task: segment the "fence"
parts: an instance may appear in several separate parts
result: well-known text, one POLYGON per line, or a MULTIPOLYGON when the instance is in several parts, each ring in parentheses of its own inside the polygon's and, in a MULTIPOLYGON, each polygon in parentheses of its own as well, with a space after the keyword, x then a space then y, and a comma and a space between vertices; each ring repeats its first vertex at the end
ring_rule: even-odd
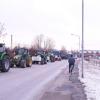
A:
POLYGON ((100 68, 100 60, 98 59, 90 59, 89 62, 90 63, 96 66, 99 66, 100 68))

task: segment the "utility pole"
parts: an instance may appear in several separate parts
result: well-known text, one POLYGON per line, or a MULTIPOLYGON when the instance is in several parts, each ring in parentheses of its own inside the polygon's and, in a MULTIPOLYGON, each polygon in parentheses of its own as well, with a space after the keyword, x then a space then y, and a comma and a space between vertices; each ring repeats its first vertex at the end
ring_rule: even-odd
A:
POLYGON ((13 41, 13 35, 11 33, 11 49, 12 51, 13 41))
POLYGON ((82 0, 82 73, 81 77, 84 78, 84 0, 82 0))

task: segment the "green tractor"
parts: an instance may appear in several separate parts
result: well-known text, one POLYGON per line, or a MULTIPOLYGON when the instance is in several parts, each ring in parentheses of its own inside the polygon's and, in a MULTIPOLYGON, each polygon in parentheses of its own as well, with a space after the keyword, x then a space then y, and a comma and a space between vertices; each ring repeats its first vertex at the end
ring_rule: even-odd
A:
POLYGON ((6 51, 5 44, 1 43, 0 44, 0 71, 3 72, 8 72, 10 68, 10 61, 9 56, 6 51))
POLYGON ((13 66, 16 65, 16 67, 22 67, 20 68, 31 67, 32 65, 32 58, 29 54, 29 53, 28 49, 24 48, 17 48, 14 50, 14 54, 15 54, 13 58, 11 60, 11 67, 15 67, 13 66))

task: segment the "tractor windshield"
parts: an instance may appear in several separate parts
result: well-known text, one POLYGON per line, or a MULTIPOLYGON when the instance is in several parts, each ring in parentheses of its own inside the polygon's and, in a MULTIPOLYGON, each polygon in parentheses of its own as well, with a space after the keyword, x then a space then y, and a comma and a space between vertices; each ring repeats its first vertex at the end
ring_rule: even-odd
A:
POLYGON ((24 53, 24 49, 19 49, 18 52, 19 55, 22 55, 24 53))
POLYGON ((27 54, 27 50, 26 50, 22 48, 23 49, 18 49, 17 52, 18 56, 19 55, 27 54))
POLYGON ((0 52, 4 52, 5 50, 5 48, 3 44, 0 44, 0 52))
POLYGON ((20 49, 16 49, 15 51, 16 55, 21 55, 29 53, 28 52, 28 50, 21 48, 20 49))

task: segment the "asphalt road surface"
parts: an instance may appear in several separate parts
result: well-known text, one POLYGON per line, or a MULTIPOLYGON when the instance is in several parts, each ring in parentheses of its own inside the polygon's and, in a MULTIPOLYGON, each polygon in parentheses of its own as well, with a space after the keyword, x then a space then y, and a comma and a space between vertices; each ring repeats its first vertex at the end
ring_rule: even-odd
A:
POLYGON ((61 72, 66 66, 66 61, 59 61, 61 62, 49 63, 45 65, 32 65, 32 67, 30 68, 11 68, 9 72, 5 73, 0 73, 0 100, 38 100, 38 99, 40 96, 45 90, 45 89, 52 80, 61 73, 61 72))
POLYGON ((77 66, 78 62, 76 60, 76 64, 73 71, 72 75, 69 74, 69 72, 68 68, 61 73, 55 80, 56 81, 53 81, 46 91, 42 96, 40 99, 41 100, 87 100, 87 97, 84 90, 84 84, 80 82, 79 77, 79 71, 78 66, 81 67, 81 64, 77 66))

